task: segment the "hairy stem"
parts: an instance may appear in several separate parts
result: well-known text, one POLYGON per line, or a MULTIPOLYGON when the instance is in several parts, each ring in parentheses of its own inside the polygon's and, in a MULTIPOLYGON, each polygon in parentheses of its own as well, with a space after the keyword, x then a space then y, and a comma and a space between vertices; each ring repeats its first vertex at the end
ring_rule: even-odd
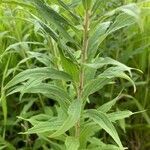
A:
MULTIPOLYGON (((81 54, 81 66, 79 78, 79 84, 77 96, 78 100, 81 100, 82 96, 84 83, 84 79, 85 73, 83 65, 86 63, 87 59, 87 53, 89 41, 89 34, 90 18, 90 14, 89 10, 86 10, 84 19, 84 23, 83 28, 84 26, 83 35, 83 44, 81 54)), ((80 133, 80 119, 76 124, 76 129, 75 136, 78 137, 79 137, 80 133)))

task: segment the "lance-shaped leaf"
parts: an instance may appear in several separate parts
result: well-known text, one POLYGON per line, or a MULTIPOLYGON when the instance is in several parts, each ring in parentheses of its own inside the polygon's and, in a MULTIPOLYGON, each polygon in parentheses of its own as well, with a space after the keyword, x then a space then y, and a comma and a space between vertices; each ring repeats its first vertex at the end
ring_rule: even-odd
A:
POLYGON ((17 85, 17 84, 32 78, 34 77, 35 78, 38 80, 38 78, 42 77, 46 79, 50 78, 53 79, 58 79, 63 80, 70 81, 72 80, 70 76, 66 73, 62 71, 60 71, 47 67, 42 67, 40 68, 28 69, 18 74, 10 81, 9 81, 5 87, 5 89, 7 89, 13 86, 17 85))
MULTIPOLYGON (((60 125, 61 127, 62 121, 61 121, 57 119, 59 118, 55 117, 53 118, 52 118, 48 121, 40 121, 33 126, 33 127, 29 129, 25 132, 21 132, 21 134, 31 134, 35 133, 38 134, 48 132, 54 131, 58 129, 59 129, 60 125)), ((30 122, 30 123, 34 122, 32 120, 32 118, 28 119, 25 119, 21 117, 17 117, 20 119, 22 119, 30 122)))
MULTIPOLYGON (((89 59, 92 59, 95 55, 97 52, 99 46, 106 37, 110 34, 122 28, 127 27, 137 22, 142 30, 142 27, 140 11, 139 7, 135 4, 133 4, 135 3, 119 7, 114 10, 110 12, 103 16, 109 16, 109 17, 119 12, 119 14, 116 18, 114 22, 110 25, 110 22, 99 23, 99 21, 97 25, 96 24, 95 32, 91 35, 91 39, 95 39, 94 42, 91 42, 91 40, 89 40, 89 44, 88 53, 89 59), (95 37, 98 36, 98 38, 95 37), (97 36, 94 36, 95 35, 97 36)), ((98 3, 97 4, 101 3, 101 0, 99 0, 94 4, 98 3)), ((95 6, 95 8, 97 7, 99 6, 95 6)))
POLYGON ((108 116, 106 116, 108 115, 104 113, 96 110, 86 110, 85 115, 86 113, 86 116, 93 120, 95 122, 102 128, 111 136, 121 149, 123 149, 123 147, 118 135, 118 134, 115 128, 111 122, 108 116))
POLYGON ((108 114, 109 119, 113 122, 117 121, 115 120, 120 120, 126 118, 127 118, 134 114, 135 113, 130 112, 132 111, 127 110, 125 111, 119 111, 111 113, 108 114))
POLYGON ((109 68, 97 77, 100 78, 98 77, 102 78, 101 77, 103 78, 106 77, 111 79, 116 77, 125 79, 129 81, 133 86, 134 90, 134 93, 136 91, 136 87, 134 82, 126 73, 125 75, 125 71, 130 71, 125 69, 125 68, 118 66, 114 66, 116 67, 111 67, 109 68))
POLYGON ((120 62, 109 57, 104 57, 106 58, 100 57, 96 59, 93 63, 89 64, 87 64, 87 66, 97 69, 101 68, 106 65, 111 65, 118 66, 124 69, 124 71, 128 71, 130 75, 131 76, 132 76, 131 72, 131 68, 132 70, 133 68, 127 66, 121 63, 120 62))
POLYGON ((97 51, 98 47, 102 41, 106 38, 107 35, 105 34, 107 30, 110 25, 110 24, 109 20, 108 22, 104 22, 97 25, 95 30, 90 37, 89 40, 88 55, 89 59, 94 57, 97 51))
POLYGON ((68 94, 65 90, 55 85, 50 84, 46 83, 37 83, 34 79, 34 81, 30 83, 30 81, 25 85, 14 88, 14 89, 10 94, 16 93, 17 92, 21 92, 22 96, 25 93, 30 93, 41 94, 45 96, 54 100, 58 101, 58 102, 62 108, 63 109, 66 111, 68 108, 70 104, 71 100, 71 99, 68 94))
POLYGON ((72 37, 71 37, 63 26, 67 25, 68 26, 72 25, 63 17, 55 11, 50 7, 42 0, 32 0, 36 5, 36 6, 39 11, 43 16, 46 19, 57 28, 57 30, 61 33, 61 37, 62 36, 67 39, 67 40, 72 42, 75 43, 76 43, 72 37))
POLYGON ((118 15, 115 21, 110 27, 107 31, 106 35, 107 34, 109 34, 114 32, 120 29, 131 25, 135 23, 136 23, 134 18, 133 17, 128 15, 124 13, 120 13, 122 14, 118 15))
POLYGON ((63 134, 71 128, 76 124, 80 117, 81 112, 82 102, 81 100, 74 100, 71 104, 68 110, 68 116, 67 118, 59 129, 55 132, 49 136, 50 138, 59 136, 63 134))
POLYGON ((58 0, 58 2, 65 10, 69 12, 69 13, 72 17, 73 18, 77 21, 78 21, 80 22, 80 18, 74 13, 70 7, 61 0, 58 0))
POLYGON ((111 79, 106 77, 104 77, 100 78, 102 77, 98 78, 92 80, 88 82, 87 83, 84 87, 83 93, 82 97, 84 101, 90 94, 92 94, 97 91, 101 89, 111 81, 111 79))
POLYGON ((136 88, 134 82, 129 76, 124 73, 124 71, 128 71, 127 70, 119 66, 119 67, 117 66, 115 67, 111 67, 105 70, 104 72, 97 76, 98 77, 94 79, 89 81, 84 87, 83 92, 83 100, 84 100, 91 94, 101 89, 111 81, 112 81, 112 79, 116 78, 116 77, 125 79, 127 80, 132 84, 134 88, 134 93, 136 90, 136 88))
POLYGON ((79 139, 80 137, 80 148, 85 148, 89 138, 94 135, 94 134, 100 130, 100 127, 94 122, 88 122, 90 123, 85 123, 82 125, 81 126, 81 130, 80 135, 79 139))
POLYGON ((66 149, 67 150, 78 150, 79 146, 79 139, 75 137, 72 137, 68 136, 65 141, 66 149))
POLYGON ((103 112, 104 113, 108 112, 116 103, 118 99, 119 100, 120 98, 120 94, 112 100, 106 103, 105 103, 101 106, 97 108, 97 110, 103 112))

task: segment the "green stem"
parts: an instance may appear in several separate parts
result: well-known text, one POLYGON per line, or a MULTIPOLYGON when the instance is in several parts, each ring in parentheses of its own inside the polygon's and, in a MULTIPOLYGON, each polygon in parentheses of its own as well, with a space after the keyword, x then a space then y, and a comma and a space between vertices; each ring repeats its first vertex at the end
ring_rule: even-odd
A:
MULTIPOLYGON (((83 91, 84 81, 85 73, 83 65, 86 63, 87 59, 87 53, 89 41, 89 34, 90 18, 90 14, 89 10, 85 10, 86 12, 85 11, 84 23, 83 40, 83 44, 81 54, 81 66, 79 78, 80 78, 79 81, 78 91, 77 95, 77 99, 80 100, 81 100, 83 91)), ((80 133, 80 119, 76 124, 75 130, 76 128, 75 135, 77 137, 79 137, 80 133)))

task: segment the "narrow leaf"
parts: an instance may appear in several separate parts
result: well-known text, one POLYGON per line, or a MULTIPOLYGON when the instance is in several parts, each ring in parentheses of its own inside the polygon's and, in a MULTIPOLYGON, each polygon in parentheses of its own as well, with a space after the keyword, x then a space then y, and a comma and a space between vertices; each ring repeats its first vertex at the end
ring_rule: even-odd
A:
POLYGON ((66 147, 66 150, 78 150, 79 146, 79 139, 74 137, 69 137, 69 135, 66 139, 65 143, 66 147))
POLYGON ((123 149, 123 147, 120 140, 117 132, 115 128, 109 119, 107 115, 99 111, 99 112, 96 110, 86 110, 86 112, 85 112, 87 116, 88 117, 98 124, 99 125, 111 136, 121 149, 123 149))

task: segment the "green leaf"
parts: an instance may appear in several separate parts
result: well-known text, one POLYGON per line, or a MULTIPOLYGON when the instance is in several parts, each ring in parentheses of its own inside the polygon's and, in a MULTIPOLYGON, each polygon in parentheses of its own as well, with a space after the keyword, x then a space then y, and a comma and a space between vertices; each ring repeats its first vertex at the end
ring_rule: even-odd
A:
POLYGON ((30 79, 34 77, 34 78, 39 79, 37 78, 43 77, 45 79, 51 78, 52 79, 56 79, 70 81, 72 80, 70 76, 66 73, 62 71, 60 71, 47 67, 42 67, 40 68, 28 69, 16 75, 12 80, 7 83, 7 85, 3 88, 7 89, 11 87, 16 85, 17 84, 30 79))
POLYGON ((96 109, 99 111, 100 111, 104 113, 108 112, 112 107, 113 106, 116 104, 117 100, 121 99, 120 98, 120 93, 117 97, 110 101, 106 103, 105 103, 101 106, 96 109))
POLYGON ((92 94, 97 91, 101 89, 107 84, 111 81, 111 79, 106 77, 104 77, 100 78, 102 77, 98 78, 92 80, 88 82, 87 83, 84 87, 82 96, 83 100, 87 100, 86 99, 90 94, 92 94))
POLYGON ((58 0, 58 2, 64 9, 68 11, 73 18, 77 21, 80 22, 80 18, 73 12, 72 13, 72 9, 61 0, 58 0))
POLYGON ((122 78, 127 80, 133 85, 134 91, 135 92, 136 91, 136 87, 134 82, 129 76, 124 73, 126 71, 130 71, 125 69, 125 68, 118 66, 114 67, 111 67, 106 70, 101 74, 97 77, 100 78, 98 77, 103 78, 105 77, 106 79, 106 77, 110 79, 117 77, 122 78))
POLYGON ((95 122, 102 128, 111 136, 121 149, 123 149, 123 147, 120 140, 117 132, 115 128, 111 122, 109 118, 105 113, 95 110, 86 110, 85 112, 86 116, 93 120, 95 122))
MULTIPOLYGON (((35 84, 35 82, 32 82, 31 85, 29 81, 29 84, 27 84, 22 86, 16 87, 13 91, 12 90, 10 94, 16 93, 17 92, 21 92, 22 94, 27 93, 43 94, 45 96, 54 100, 58 101, 58 102, 63 109, 66 110, 67 110, 68 106, 70 105, 71 99, 68 94, 65 90, 55 85, 50 84, 46 83, 39 83, 35 84)), ((37 81, 36 79, 35 81, 37 81)))
POLYGON ((80 148, 85 148, 89 138, 95 134, 95 133, 99 131, 100 127, 94 122, 92 122, 86 123, 86 122, 81 126, 80 139, 80 148))
POLYGON ((99 150, 97 149, 104 150, 120 150, 120 148, 114 145, 110 144, 106 144, 101 141, 101 140, 94 137, 93 138, 89 138, 88 142, 90 142, 89 146, 88 144, 88 149, 94 149, 97 150, 95 149, 99 150))
POLYGON ((65 25, 69 26, 71 25, 65 18, 60 15, 50 7, 42 0, 33 0, 37 7, 39 11, 45 18, 46 19, 57 28, 57 30, 61 33, 61 37, 62 36, 67 39, 67 40, 72 42, 75 43, 76 43, 72 37, 68 34, 66 30, 63 26, 65 25))
POLYGON ((6 125, 7 121, 7 113, 8 115, 7 103, 6 96, 4 94, 3 92, 0 98, 0 101, 2 108, 4 119, 4 125, 6 125))
MULTIPOLYGON (((79 80, 79 65, 78 67, 77 62, 76 60, 69 50, 69 48, 68 50, 66 46, 65 52, 66 50, 67 52, 67 53, 69 57, 69 58, 65 56, 65 55, 62 50, 59 49, 61 61, 63 69, 73 78, 73 81, 78 82, 79 80)), ((64 47, 62 48, 65 48, 62 44, 60 45, 64 47)))
POLYGON ((83 91, 83 97, 82 97, 84 101, 90 94, 91 94, 99 90, 109 83, 113 79, 117 77, 122 78, 127 80, 132 84, 134 88, 134 92, 136 91, 136 87, 134 82, 129 76, 124 73, 125 71, 129 71, 129 68, 125 66, 125 67, 120 66, 116 66, 114 67, 110 67, 107 69, 102 73, 95 78, 96 79, 91 80, 85 84, 83 91))
POLYGON ((100 0, 96 0, 92 8, 93 15, 96 11, 97 9, 98 11, 98 8, 102 5, 100 4, 104 1, 100 0))
POLYGON ((104 57, 100 57, 96 59, 93 63, 89 64, 87 64, 87 66, 97 69, 101 68, 106 65, 111 65, 118 66, 124 69, 124 71, 128 71, 130 74, 130 76, 132 76, 131 71, 131 69, 134 69, 123 64, 118 61, 115 60, 109 57, 102 58, 104 57))
POLYGON ((69 135, 66 139, 65 143, 66 147, 66 150, 78 150, 79 146, 79 139, 75 137, 69 137, 69 135))
POLYGON ((82 104, 81 100, 74 100, 71 104, 68 110, 68 116, 67 118, 59 129, 55 132, 49 136, 50 138, 59 136, 66 132, 67 131, 71 128, 76 124, 80 117, 82 104))
MULTIPOLYGON (((60 128, 60 127, 62 123, 63 122, 57 119, 59 118, 54 117, 56 118, 52 118, 48 121, 41 121, 36 124, 31 128, 29 129, 25 132, 21 132, 21 134, 31 134, 35 133, 38 134, 48 132, 54 131, 60 128)), ((28 121, 32 123, 33 122, 32 118, 30 119, 23 119, 27 121, 28 121)), ((18 118, 22 119, 24 118, 20 117, 18 118)))
POLYGON ((89 10, 91 8, 92 0, 82 0, 83 5, 85 9, 85 10, 89 10))
POLYGON ((25 7, 33 9, 34 7, 33 6, 28 4, 28 3, 23 2, 14 0, 1 0, 0 3, 12 4, 19 5, 25 8, 25 7))
POLYGON ((5 140, 0 136, 0 148, 1 150, 5 149, 10 150, 16 150, 16 148, 10 143, 5 140))
POLYGON ((109 119, 113 122, 116 122, 114 121, 119 120, 129 117, 135 113, 130 112, 132 111, 126 110, 128 111, 119 111, 108 114, 107 114, 109 119))
POLYGON ((106 37, 106 34, 105 34, 107 30, 110 25, 110 24, 109 20, 108 22, 104 22, 97 25, 96 28, 92 34, 89 39, 88 56, 89 59, 92 59, 95 55, 97 51, 98 47, 106 37))
POLYGON ((140 9, 137 4, 133 3, 127 5, 125 5, 118 8, 118 10, 119 10, 129 15, 130 17, 131 15, 134 19, 135 17, 135 19, 139 24, 140 26, 141 22, 141 13, 140 9))
POLYGON ((106 35, 107 34, 109 34, 114 32, 120 29, 131 25, 135 23, 135 19, 131 16, 128 15, 124 13, 120 13, 122 14, 118 15, 115 21, 110 27, 107 31, 106 35))

